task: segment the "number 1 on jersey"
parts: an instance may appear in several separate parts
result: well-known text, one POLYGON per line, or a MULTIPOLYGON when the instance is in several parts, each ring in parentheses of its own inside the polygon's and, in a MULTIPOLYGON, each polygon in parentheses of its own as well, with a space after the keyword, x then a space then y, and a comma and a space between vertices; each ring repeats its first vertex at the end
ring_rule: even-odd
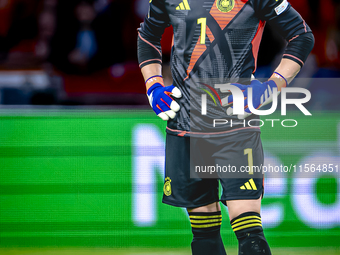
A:
POLYGON ((197 20, 197 24, 201 24, 201 31, 200 40, 200 44, 205 44, 206 40, 206 18, 200 18, 197 20))
POLYGON ((249 173, 251 176, 253 173, 253 156, 252 149, 250 148, 248 148, 244 150, 244 155, 248 155, 248 159, 249 173))

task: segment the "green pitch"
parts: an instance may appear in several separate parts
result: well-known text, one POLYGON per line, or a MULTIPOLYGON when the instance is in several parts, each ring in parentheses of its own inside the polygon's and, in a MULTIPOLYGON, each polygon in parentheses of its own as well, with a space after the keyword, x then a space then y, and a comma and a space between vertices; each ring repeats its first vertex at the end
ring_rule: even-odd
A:
MULTIPOLYGON (((164 151, 165 122, 154 116, 153 110, 117 110, 113 111, 77 110, 6 110, 0 111, 0 248, 0 255, 5 254, 73 254, 190 254, 190 250, 178 250, 189 247, 192 236, 187 214, 184 210, 162 204, 164 151), (143 203, 136 203, 139 192, 138 186, 145 187, 143 203), (87 247, 80 249, 59 249, 63 247, 87 247), (39 249, 35 247, 60 247, 57 249, 39 249), (110 250, 117 247, 129 250, 110 250), (11 247, 33 247, 28 249, 11 247), (145 221, 144 215, 151 215, 145 221), (144 208, 152 208, 145 213, 144 208), (94 250, 90 247, 103 247, 94 250), (149 158, 150 154, 159 156, 149 158), (147 143, 140 143, 144 139, 147 143)), ((338 175, 325 179, 319 175, 316 181, 301 185, 294 180, 299 171, 287 174, 289 178, 267 184, 263 207, 274 216, 264 230, 267 239, 276 254, 340 254, 339 250, 326 248, 339 246, 340 228, 337 218, 329 215, 339 215, 337 204, 340 200, 338 175), (280 248, 275 247, 306 247, 310 248, 280 248)), ((271 165, 335 164, 340 166, 340 123, 339 114, 329 113, 315 113, 310 117, 291 112, 287 119, 297 119, 299 126, 288 129, 277 124, 273 129, 270 124, 263 127, 261 137, 271 165)), ((236 255, 237 241, 229 223, 226 208, 223 207, 222 237, 225 245, 234 249, 227 249, 228 253, 236 255)), ((273 119, 283 119, 277 114, 269 117, 273 119)))
MULTIPOLYGON (((112 249, 90 248, 89 249, 83 248, 41 248, 27 248, 29 249, 22 248, 18 249, 12 248, 8 249, 2 248, 0 252, 1 255, 57 255, 147 255, 190 255, 191 253, 189 249, 163 249, 165 250, 157 249, 112 249)), ((324 254, 331 255, 340 255, 340 248, 316 248, 275 248, 271 250, 274 255, 320 255, 324 254)), ((228 255, 237 255, 237 250, 233 249, 227 248, 228 255)))

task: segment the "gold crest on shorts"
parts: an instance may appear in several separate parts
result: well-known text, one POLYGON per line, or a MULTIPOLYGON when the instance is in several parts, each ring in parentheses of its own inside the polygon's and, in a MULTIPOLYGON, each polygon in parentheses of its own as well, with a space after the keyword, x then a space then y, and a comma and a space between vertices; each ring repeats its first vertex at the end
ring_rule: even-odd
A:
POLYGON ((235 0, 217 0, 217 7, 219 11, 224 12, 229 12, 233 9, 235 4, 235 0))
POLYGON ((163 189, 164 193, 166 196, 170 196, 172 191, 171 190, 171 180, 168 176, 167 178, 166 176, 164 185, 163 189))

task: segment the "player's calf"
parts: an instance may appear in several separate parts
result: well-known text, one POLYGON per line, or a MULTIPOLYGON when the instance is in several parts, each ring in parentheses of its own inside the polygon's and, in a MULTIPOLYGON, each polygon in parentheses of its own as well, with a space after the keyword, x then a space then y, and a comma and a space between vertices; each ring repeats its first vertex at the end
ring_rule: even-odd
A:
POLYGON ((221 210, 217 212, 189 212, 189 214, 192 230, 193 236, 193 240, 191 244, 192 252, 193 255, 206 255, 210 254, 219 255, 226 255, 226 254, 220 233, 220 229, 222 220, 221 210))
POLYGON ((254 255, 256 254, 271 255, 271 251, 263 233, 261 218, 260 214, 255 212, 245 212, 230 221, 232 228, 236 235, 239 243, 239 254, 246 255, 254 255))

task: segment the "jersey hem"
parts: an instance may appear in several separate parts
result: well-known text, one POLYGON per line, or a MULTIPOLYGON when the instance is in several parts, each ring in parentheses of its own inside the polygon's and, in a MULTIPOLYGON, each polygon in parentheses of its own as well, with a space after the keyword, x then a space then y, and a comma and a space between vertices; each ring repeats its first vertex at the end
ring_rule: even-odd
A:
POLYGON ((225 200, 224 198, 222 199, 221 197, 220 202, 222 203, 226 206, 227 206, 226 201, 235 200, 256 200, 260 198, 262 195, 262 200, 264 196, 264 189, 262 189, 262 191, 259 196, 253 197, 243 195, 241 196, 227 196, 227 197, 225 200))

